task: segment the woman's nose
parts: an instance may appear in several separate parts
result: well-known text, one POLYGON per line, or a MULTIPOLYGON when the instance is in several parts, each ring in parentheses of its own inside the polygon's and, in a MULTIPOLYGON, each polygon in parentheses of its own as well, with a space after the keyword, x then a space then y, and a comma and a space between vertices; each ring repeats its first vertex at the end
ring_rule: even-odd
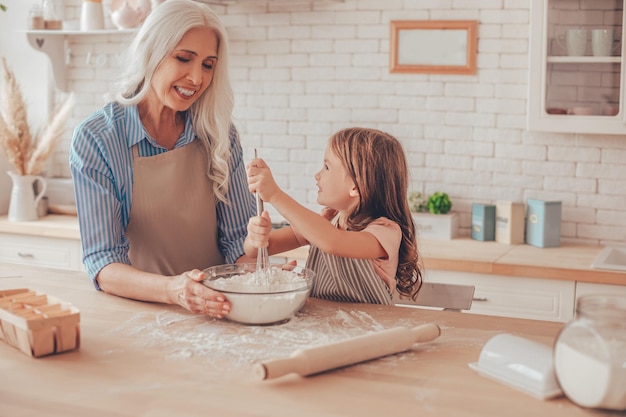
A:
POLYGON ((202 81, 202 67, 193 66, 189 71, 187 77, 195 86, 200 85, 202 81))

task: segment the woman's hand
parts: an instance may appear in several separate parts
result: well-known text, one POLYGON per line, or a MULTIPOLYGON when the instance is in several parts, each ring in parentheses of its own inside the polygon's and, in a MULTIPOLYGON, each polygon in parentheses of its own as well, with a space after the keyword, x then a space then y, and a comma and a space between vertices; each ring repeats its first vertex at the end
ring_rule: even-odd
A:
POLYGON ((174 278, 169 290, 172 302, 179 305, 193 313, 206 315, 219 318, 222 318, 230 312, 231 305, 222 294, 207 287, 200 282, 206 278, 206 274, 198 269, 193 270, 186 272, 174 278))

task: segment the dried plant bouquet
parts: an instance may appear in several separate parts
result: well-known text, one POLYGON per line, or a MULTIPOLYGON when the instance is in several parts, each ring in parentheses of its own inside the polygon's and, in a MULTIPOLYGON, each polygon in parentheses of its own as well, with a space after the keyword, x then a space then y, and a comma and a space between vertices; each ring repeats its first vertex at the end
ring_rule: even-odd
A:
POLYGON ((32 136, 28 125, 26 108, 20 88, 14 75, 3 58, 3 72, 4 90, 0 98, 0 147, 17 174, 24 175, 38 175, 42 173, 48 160, 61 138, 66 121, 70 114, 74 104, 74 97, 71 93, 65 100, 53 113, 52 117, 36 135, 32 136))

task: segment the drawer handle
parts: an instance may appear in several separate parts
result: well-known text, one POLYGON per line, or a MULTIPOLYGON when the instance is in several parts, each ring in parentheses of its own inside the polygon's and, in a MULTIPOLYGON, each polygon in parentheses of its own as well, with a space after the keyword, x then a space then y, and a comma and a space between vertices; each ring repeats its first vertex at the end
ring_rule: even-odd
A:
POLYGON ((485 297, 475 297, 472 299, 473 301, 484 302, 489 300, 485 297))
POLYGON ((18 256, 22 258, 27 258, 31 259, 35 257, 34 256, 32 253, 28 253, 18 252, 18 256))

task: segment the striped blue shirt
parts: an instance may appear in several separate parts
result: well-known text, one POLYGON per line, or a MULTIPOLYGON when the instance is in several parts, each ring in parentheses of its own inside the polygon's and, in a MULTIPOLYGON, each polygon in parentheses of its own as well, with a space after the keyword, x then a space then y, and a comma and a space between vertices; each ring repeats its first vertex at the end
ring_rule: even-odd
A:
MULTIPOLYGON (((95 277, 103 267, 111 263, 122 263, 130 265, 128 253, 129 243, 124 234, 128 224, 132 201, 133 179, 132 147, 137 144, 140 157, 154 156, 167 151, 154 140, 143 127, 136 106, 124 107, 117 103, 109 103, 86 119, 75 129, 71 144, 69 161, 75 190, 84 262, 88 274, 98 289, 95 277)), ((255 214, 255 201, 248 189, 242 147, 236 131, 232 129, 231 134, 230 179, 227 197, 229 204, 218 201, 216 209, 219 237, 218 245, 227 263, 231 263, 244 254, 243 245, 247 231, 248 219, 255 214)), ((187 117, 184 131, 176 143, 175 148, 186 146, 196 139, 190 117, 187 117)))

